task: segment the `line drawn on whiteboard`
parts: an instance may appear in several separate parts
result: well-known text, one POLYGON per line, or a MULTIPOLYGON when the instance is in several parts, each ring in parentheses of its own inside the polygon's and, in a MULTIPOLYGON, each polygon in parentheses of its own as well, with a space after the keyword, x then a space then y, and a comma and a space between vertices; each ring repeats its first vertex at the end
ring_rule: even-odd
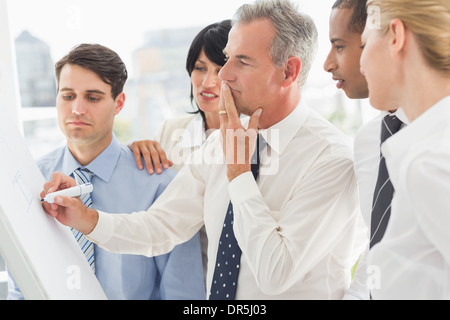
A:
POLYGON ((31 190, 28 186, 23 178, 19 170, 15 175, 13 183, 16 188, 24 199, 27 206, 26 210, 28 214, 32 204, 34 199, 31 190))
MULTIPOLYGON (((25 200, 23 203, 28 214, 29 212, 34 200, 33 194, 30 188, 25 180, 21 171, 18 169, 12 172, 8 173, 9 179, 11 179, 10 173, 12 174, 12 180, 11 183, 13 188, 19 196, 25 200)), ((17 162, 15 161, 13 153, 9 145, 3 135, 2 129, 0 131, 0 163, 4 165, 2 165, 1 170, 8 168, 14 168, 14 166, 17 162)), ((7 173, 2 171, 2 177, 6 178, 7 173)))

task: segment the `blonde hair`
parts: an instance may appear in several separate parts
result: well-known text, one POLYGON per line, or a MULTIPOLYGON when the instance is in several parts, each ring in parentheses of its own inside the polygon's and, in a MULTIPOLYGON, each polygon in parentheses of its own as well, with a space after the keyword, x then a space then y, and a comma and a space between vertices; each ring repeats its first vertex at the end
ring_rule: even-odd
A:
POLYGON ((391 20, 398 19, 404 23, 406 27, 414 33, 421 49, 423 55, 430 66, 435 69, 446 73, 450 72, 450 0, 368 0, 367 4, 370 12, 370 7, 373 6, 378 9, 380 28, 382 32, 388 32, 391 20))

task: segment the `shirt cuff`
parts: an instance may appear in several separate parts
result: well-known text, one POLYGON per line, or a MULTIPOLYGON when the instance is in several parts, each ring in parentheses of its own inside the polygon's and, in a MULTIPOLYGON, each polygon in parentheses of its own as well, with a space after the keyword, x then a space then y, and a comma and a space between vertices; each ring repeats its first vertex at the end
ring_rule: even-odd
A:
POLYGON ((260 198, 261 194, 253 176, 252 172, 247 172, 240 175, 231 181, 228 186, 228 190, 232 203, 237 206, 251 199, 259 196, 260 198))
POLYGON ((100 211, 98 211, 99 216, 97 224, 92 232, 86 236, 88 239, 100 245, 104 244, 110 240, 114 232, 114 216, 100 211))

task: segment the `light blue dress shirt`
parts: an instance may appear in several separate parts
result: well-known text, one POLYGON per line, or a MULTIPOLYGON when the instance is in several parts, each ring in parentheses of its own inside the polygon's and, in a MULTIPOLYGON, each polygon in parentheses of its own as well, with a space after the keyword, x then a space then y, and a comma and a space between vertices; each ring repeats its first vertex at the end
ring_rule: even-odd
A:
MULTIPOLYGON (((129 255, 117 254, 106 251, 95 245, 95 253, 96 275, 105 293, 109 299, 143 300, 147 299, 156 300, 161 299, 165 300, 206 299, 200 241, 198 233, 192 239, 175 247, 170 253, 150 258, 138 255, 129 255)), ((114 136, 111 143, 94 161, 85 167, 93 172, 92 183, 94 187, 92 194, 93 203, 92 208, 107 212, 131 212, 147 210, 175 176, 175 172, 171 170, 166 170, 160 175, 149 175, 144 171, 138 169, 133 155, 129 148, 119 143, 114 136)), ((73 171, 81 166, 75 159, 67 147, 61 147, 38 159, 37 163, 46 180, 50 179, 53 172, 58 171, 71 176, 73 171)), ((13 289, 10 284, 9 294, 11 298, 17 298, 20 293, 17 288, 13 289)))

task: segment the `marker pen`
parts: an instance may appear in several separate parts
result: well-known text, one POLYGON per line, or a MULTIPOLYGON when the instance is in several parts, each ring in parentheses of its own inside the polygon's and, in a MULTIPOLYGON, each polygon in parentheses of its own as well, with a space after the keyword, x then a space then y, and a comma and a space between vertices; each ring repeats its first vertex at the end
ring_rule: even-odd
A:
POLYGON ((62 190, 47 194, 44 199, 41 199, 41 203, 45 201, 49 203, 54 203, 54 201, 55 197, 59 196, 76 197, 89 193, 93 191, 93 187, 92 183, 85 183, 87 184, 77 185, 77 186, 62 190))

